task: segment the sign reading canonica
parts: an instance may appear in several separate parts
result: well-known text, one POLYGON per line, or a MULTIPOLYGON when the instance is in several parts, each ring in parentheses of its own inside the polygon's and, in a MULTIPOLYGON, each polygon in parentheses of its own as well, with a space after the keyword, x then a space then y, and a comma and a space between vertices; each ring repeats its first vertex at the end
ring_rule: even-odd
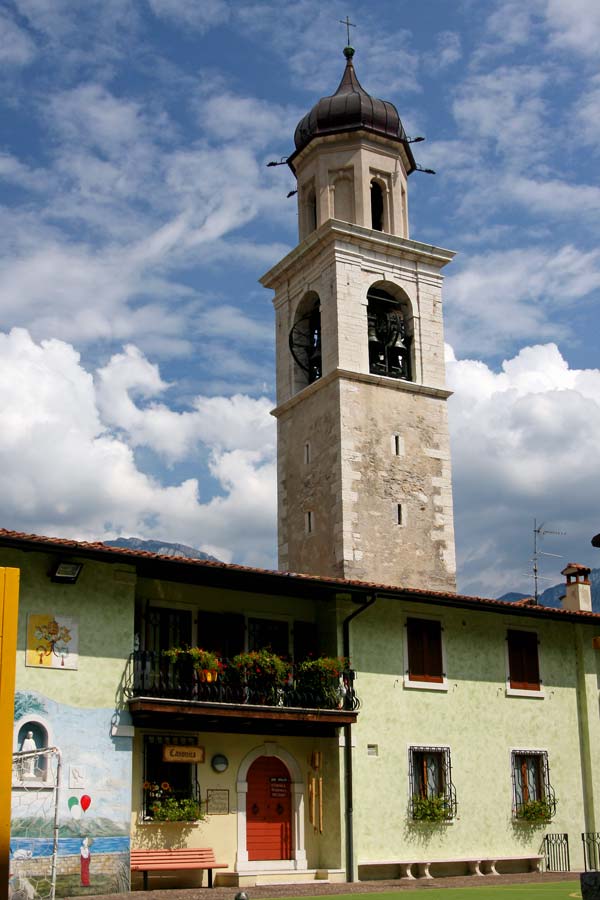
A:
POLYGON ((78 620, 70 617, 50 614, 29 614, 27 622, 27 641, 26 666, 66 669, 78 669, 78 620))

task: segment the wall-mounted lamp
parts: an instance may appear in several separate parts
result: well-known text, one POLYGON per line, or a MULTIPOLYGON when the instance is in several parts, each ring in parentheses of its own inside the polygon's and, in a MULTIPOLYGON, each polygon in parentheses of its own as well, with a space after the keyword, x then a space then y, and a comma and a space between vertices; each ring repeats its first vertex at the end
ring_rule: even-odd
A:
POLYGON ((75 584, 83 567, 83 564, 64 561, 59 561, 51 573, 50 577, 53 582, 67 584, 75 584))
POLYGON ((211 765, 214 771, 220 773, 224 772, 228 768, 229 762, 226 756, 222 754, 215 754, 211 760, 211 765))

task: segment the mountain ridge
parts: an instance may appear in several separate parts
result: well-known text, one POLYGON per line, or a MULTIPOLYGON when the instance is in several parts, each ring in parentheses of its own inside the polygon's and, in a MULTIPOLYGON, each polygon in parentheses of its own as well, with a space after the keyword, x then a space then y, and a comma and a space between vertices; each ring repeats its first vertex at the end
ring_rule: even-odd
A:
POLYGON ((214 561, 219 562, 217 558, 188 545, 151 539, 130 538, 120 537, 113 540, 107 540, 102 542, 108 546, 119 549, 123 549, 140 550, 166 556, 214 561))

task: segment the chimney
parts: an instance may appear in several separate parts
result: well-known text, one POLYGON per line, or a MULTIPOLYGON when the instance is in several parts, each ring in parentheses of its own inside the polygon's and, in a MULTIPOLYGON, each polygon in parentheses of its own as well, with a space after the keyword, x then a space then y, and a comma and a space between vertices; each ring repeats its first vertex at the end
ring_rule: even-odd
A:
POLYGON ((591 586, 589 578, 591 569, 585 566, 575 563, 570 563, 562 570, 561 574, 566 576, 566 595, 561 598, 562 602, 563 608, 570 611, 583 611, 592 612, 591 595, 591 586))

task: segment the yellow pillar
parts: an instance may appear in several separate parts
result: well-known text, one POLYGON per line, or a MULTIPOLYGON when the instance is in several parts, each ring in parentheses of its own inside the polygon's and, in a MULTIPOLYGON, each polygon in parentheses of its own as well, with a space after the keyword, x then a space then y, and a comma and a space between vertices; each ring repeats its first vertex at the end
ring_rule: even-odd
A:
POLYGON ((19 588, 19 569, 0 567, 0 724, 0 802, 0 900, 5 900, 8 896, 11 802, 12 756, 12 745, 14 709, 15 677, 19 588))

